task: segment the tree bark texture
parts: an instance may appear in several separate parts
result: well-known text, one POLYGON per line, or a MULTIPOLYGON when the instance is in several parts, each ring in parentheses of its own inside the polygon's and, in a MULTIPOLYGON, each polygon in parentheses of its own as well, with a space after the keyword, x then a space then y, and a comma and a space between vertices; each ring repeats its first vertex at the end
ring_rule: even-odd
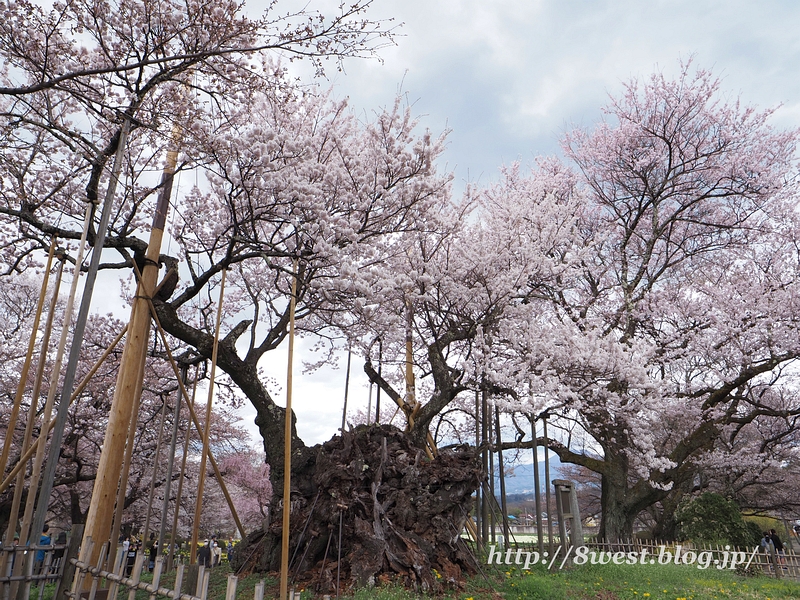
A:
MULTIPOLYGON (((476 559, 460 535, 471 508, 472 496, 483 476, 476 451, 467 447, 444 451, 433 459, 426 458, 424 451, 413 445, 406 434, 389 425, 372 425, 346 432, 317 447, 315 460, 303 464, 298 480, 312 484, 292 488, 290 560, 291 577, 322 594, 336 593, 337 580, 344 589, 392 581, 425 592, 460 587, 467 576, 477 572, 476 559)), ((266 529, 250 534, 235 554, 234 567, 241 571, 276 571, 280 565, 282 504, 275 507, 266 529)))

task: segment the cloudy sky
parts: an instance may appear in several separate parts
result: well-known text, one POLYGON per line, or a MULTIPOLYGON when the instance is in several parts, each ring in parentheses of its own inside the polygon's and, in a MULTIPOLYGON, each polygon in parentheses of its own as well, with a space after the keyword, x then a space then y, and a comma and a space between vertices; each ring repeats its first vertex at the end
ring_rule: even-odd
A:
MULTIPOLYGON (((657 70, 675 74, 680 60, 692 57, 696 65, 713 70, 722 79, 724 92, 763 108, 781 105, 772 122, 783 129, 800 125, 800 3, 794 1, 694 0, 375 0, 370 13, 374 19, 394 18, 398 29, 397 46, 381 51, 382 61, 347 61, 343 75, 330 68, 328 82, 338 98, 349 97, 352 108, 368 119, 375 109, 390 105, 399 90, 424 126, 437 133, 449 128, 448 146, 439 168, 455 172, 457 194, 467 181, 487 184, 497 179, 498 166, 518 160, 529 165, 536 156, 558 152, 561 134, 574 126, 589 128, 601 118, 608 96, 620 93, 622 82, 657 70)), ((341 423, 344 370, 322 372, 308 378, 296 368, 294 404, 301 436, 310 444, 327 440, 341 423)), ((359 375, 351 384, 350 405, 365 407, 368 399, 360 359, 354 362, 354 373, 359 375)), ((273 376, 285 382, 287 364, 279 357, 271 357, 273 376)), ((249 0, 250 11, 255 15, 259 3, 249 0)))

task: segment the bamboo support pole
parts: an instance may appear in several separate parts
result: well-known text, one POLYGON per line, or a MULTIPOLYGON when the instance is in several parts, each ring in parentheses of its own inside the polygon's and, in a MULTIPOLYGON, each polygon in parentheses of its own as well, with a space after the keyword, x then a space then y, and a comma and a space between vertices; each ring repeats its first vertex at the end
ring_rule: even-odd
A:
MULTIPOLYGON (((20 543, 25 543, 21 539, 27 540, 32 522, 40 479, 44 456, 45 444, 38 444, 38 437, 26 450, 26 455, 36 447, 32 471, 29 480, 29 491, 23 516, 23 520, 20 535, 20 543)), ((63 354, 63 349, 60 341, 56 356, 56 360, 52 368, 50 385, 42 416, 42 425, 40 429, 40 435, 46 438, 52 423, 51 419, 57 385, 57 381, 63 354)), ((65 264, 65 257, 62 256, 61 265, 58 271, 53 296, 52 307, 56 306, 63 274, 63 268, 65 264)), ((52 325, 53 308, 48 316, 48 320, 52 325)), ((69 329, 68 323, 64 322, 62 332, 62 338, 64 338, 63 329, 69 329)), ((40 382, 43 377, 43 369, 37 378, 40 382)))
MULTIPOLYGON (((63 272, 64 263, 63 254, 60 259, 43 333, 39 356, 30 403, 22 445, 22 454, 26 453, 32 444, 33 428, 38 410, 38 401, 44 375, 58 296, 63 272)), ((19 470, 16 480, 12 504, 8 519, 10 524, 16 528, 22 497, 25 479, 25 468, 19 470)), ((30 526, 30 513, 26 523, 25 510, 23 517, 23 522, 20 531, 20 538, 17 544, 24 545, 28 542, 28 534, 30 526)), ((31 504, 36 495, 36 489, 38 485, 38 478, 34 481, 32 476, 29 486, 28 498, 25 505, 31 504)))
MULTIPOLYGON (((191 418, 199 434, 202 436, 203 430, 194 408, 193 404, 189 404, 189 396, 180 378, 180 370, 173 356, 167 340, 166 335, 160 323, 152 301, 149 302, 152 317, 159 333, 170 363, 176 376, 180 388, 189 408, 191 418)), ((244 529, 236 511, 231 497, 212 452, 208 452, 208 459, 212 466, 219 484, 227 502, 242 538, 246 536, 244 529)))
MULTIPOLYGON (((30 451, 34 445, 31 441, 34 421, 36 416, 38 400, 41 390, 55 314, 55 309, 58 299, 65 261, 64 255, 59 255, 60 263, 57 273, 45 327, 37 370, 33 389, 31 393, 31 404, 22 447, 24 456, 30 457, 30 451)), ((41 467, 41 457, 44 452, 38 452, 29 480, 28 491, 19 537, 15 544, 24 545, 28 544, 41 467)), ((11 512, 9 518, 9 523, 16 524, 24 484, 25 466, 30 458, 21 458, 18 465, 23 468, 18 469, 11 512)), ((48 426, 52 404, 51 398, 55 393, 50 393, 44 407, 42 431, 48 426)), ((22 561, 15 565, 14 571, 21 572, 22 561)))
MULTIPOLYGON (((167 404, 164 400, 162 407, 159 429, 157 437, 156 453, 148 495, 147 509, 143 534, 143 540, 147 541, 150 530, 150 523, 154 497, 156 480, 160 463, 160 459, 161 447, 163 439, 163 431, 166 420, 166 414, 167 404)), ((162 549, 158 547, 159 551, 162 549)))
MULTIPOLYGON (((171 534, 171 540, 168 558, 169 569, 171 568, 174 562, 175 539, 177 535, 177 531, 184 479, 189 445, 191 438, 191 424, 187 427, 183 450, 181 466, 177 489, 171 534)), ((187 402, 192 408, 189 413, 192 413, 197 387, 199 367, 196 367, 191 403, 187 397, 187 402)))
POLYGON ((289 324, 289 339, 287 369, 287 399, 285 413, 284 440, 284 464, 282 532, 281 573, 280 584, 280 600, 286 600, 288 591, 289 535, 291 504, 291 429, 292 409, 291 405, 292 397, 293 369, 294 336, 298 262, 296 258, 293 267, 293 274, 289 313, 290 317, 289 324))
MULTIPOLYGON (((175 405, 173 417, 173 424, 168 455, 167 471, 165 481, 158 539, 158 544, 159 552, 163 552, 163 548, 171 490, 176 448, 180 422, 180 414, 181 402, 180 387, 178 387, 178 394, 175 400, 175 405)), ((181 378, 185 386, 188 376, 188 365, 182 365, 181 372, 181 378)), ((171 569, 171 558, 166 565, 167 570, 171 569)), ((174 543, 174 535, 171 539, 171 543, 174 543)))
MULTIPOLYGON (((49 433, 55 426, 55 421, 50 421, 49 425, 43 426, 39 436, 22 456, 15 467, 9 473, 0 485, 0 493, 6 490, 24 464, 33 456, 34 452, 44 451, 44 443, 49 433)), ((112 343, 94 365, 75 389, 72 394, 69 400, 70 405, 80 395, 93 376, 127 331, 127 326, 125 326, 112 343)))
MULTIPOLYGON (((23 398, 33 354, 46 295, 51 267, 56 245, 56 239, 52 238, 45 271, 30 336, 25 359, 20 374, 20 378, 6 431, 3 447, 0 456, 0 474, 4 474, 7 466, 8 458, 13 440, 15 428, 23 398)), ((13 530, 6 543, 10 545, 13 541, 13 530)))
POLYGON ((212 351, 211 366, 204 427, 203 434, 203 445, 201 458, 192 534, 192 539, 190 551, 190 565, 196 562, 200 522, 202 513, 202 502, 207 464, 207 456, 209 452, 209 440, 215 380, 222 312, 224 297, 224 292, 227 270, 223 270, 220 287, 212 351))

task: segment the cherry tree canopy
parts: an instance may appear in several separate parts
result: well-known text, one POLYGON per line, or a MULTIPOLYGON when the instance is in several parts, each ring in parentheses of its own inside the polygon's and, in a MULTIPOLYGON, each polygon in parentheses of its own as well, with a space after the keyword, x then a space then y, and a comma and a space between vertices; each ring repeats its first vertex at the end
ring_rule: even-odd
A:
MULTIPOLYGON (((565 154, 576 168, 561 167, 574 182, 573 195, 583 197, 576 215, 568 253, 541 257, 548 263, 556 259, 566 268, 552 283, 531 281, 516 319, 505 321, 497 334, 496 371, 501 381, 518 381, 515 407, 535 412, 547 409, 580 426, 586 445, 549 443, 564 462, 576 463, 599 473, 602 480, 602 535, 611 538, 630 536, 635 515, 692 479, 700 470, 732 463, 763 470, 767 440, 792 435, 799 410, 793 364, 798 356, 798 240, 794 154, 798 132, 776 132, 768 126, 769 111, 761 112, 721 96, 719 82, 710 73, 687 66, 675 82, 657 74, 643 82, 634 79, 607 109, 608 118, 591 132, 573 131, 564 139, 565 154)), ((551 196, 531 190, 531 183, 552 172, 553 163, 546 163, 527 180, 514 171, 487 195, 536 215, 551 196)))

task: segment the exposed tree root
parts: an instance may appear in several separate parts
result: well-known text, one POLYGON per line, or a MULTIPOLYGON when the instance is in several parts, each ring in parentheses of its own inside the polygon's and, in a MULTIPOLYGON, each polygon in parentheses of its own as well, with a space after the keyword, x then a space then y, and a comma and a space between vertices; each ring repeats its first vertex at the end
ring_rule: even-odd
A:
MULTIPOLYGON (((460 536, 471 505, 471 497, 482 477, 475 450, 467 447, 447 450, 432 460, 427 459, 423 451, 411 445, 406 434, 391 426, 362 426, 320 445, 315 463, 308 466, 313 473, 298 474, 299 478, 310 476, 313 486, 293 487, 291 520, 290 569, 293 580, 312 587, 319 593, 335 593, 338 580, 342 588, 373 585, 393 580, 413 589, 436 592, 444 587, 460 587, 466 576, 476 573, 476 562, 469 548, 460 536), (295 489, 309 490, 302 496, 295 489)), ((242 571, 278 571, 280 566, 281 514, 276 510, 268 527, 249 536, 237 551, 233 566, 242 571)))

